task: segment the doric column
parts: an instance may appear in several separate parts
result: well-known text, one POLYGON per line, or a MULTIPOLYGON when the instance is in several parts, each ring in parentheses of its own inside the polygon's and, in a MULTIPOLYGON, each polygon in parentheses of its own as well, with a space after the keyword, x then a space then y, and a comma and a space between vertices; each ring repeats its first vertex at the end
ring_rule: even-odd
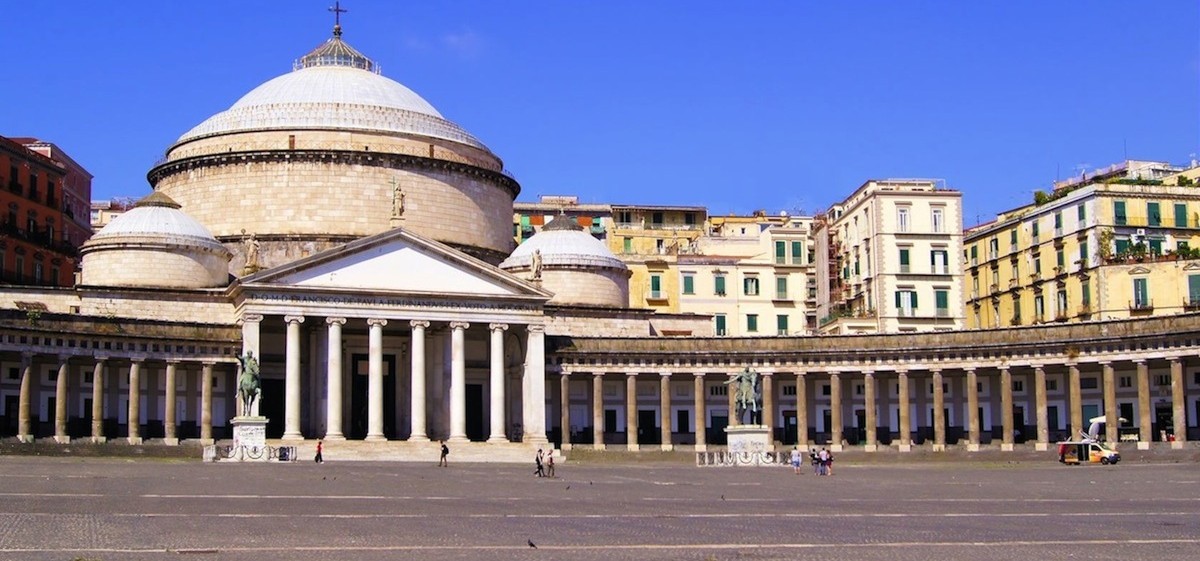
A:
POLYGON ((593 449, 602 450, 605 448, 604 437, 604 427, 603 390, 603 373, 593 373, 592 378, 592 419, 593 441, 593 449))
MULTIPOLYGON (((260 376, 261 374, 260 332, 261 324, 264 318, 261 314, 252 313, 243 315, 240 320, 242 328, 242 355, 248 354, 260 363, 260 376)), ((238 398, 235 408, 239 415, 248 416, 258 416, 261 405, 261 398, 254 400, 250 411, 240 411, 242 401, 238 398)), ((237 376, 235 373, 233 389, 236 393, 237 387, 237 376)))
MULTIPOLYGON (((411 431, 409 441, 424 442, 429 440, 427 429, 426 410, 426 330, 430 325, 430 321, 412 320, 410 324, 412 330, 411 337, 411 371, 410 375, 411 395, 410 399, 411 431)), ((492 391, 495 392, 494 379, 492 391)), ((503 389, 503 380, 500 385, 503 389)), ((493 424, 495 418, 493 412, 493 424)))
POLYGON ((327 317, 327 345, 326 400, 326 427, 325 440, 339 441, 346 440, 342 430, 343 424, 343 362, 342 339, 342 327, 348 319, 340 317, 327 317))
POLYGON ((931 369, 932 376, 933 394, 934 401, 933 406, 934 443, 933 446, 933 451, 944 451, 946 442, 946 436, 945 431, 946 427, 943 376, 940 369, 931 369))
POLYGON ((178 360, 168 360, 166 365, 165 376, 164 443, 168 445, 178 445, 178 440, 176 434, 177 418, 176 401, 177 395, 176 384, 178 360))
POLYGON ((105 442, 103 426, 104 404, 104 382, 106 357, 97 357, 93 372, 92 400, 92 414, 91 441, 94 443, 101 443, 105 442))
POLYGON ((907 370, 901 370, 897 372, 898 379, 899 413, 899 442, 899 451, 903 452, 907 452, 911 451, 911 435, 912 431, 911 406, 911 399, 909 389, 909 382, 907 370))
POLYGON ((740 416, 737 413, 736 392, 732 385, 733 384, 725 384, 727 397, 728 409, 728 426, 736 426, 741 424, 740 416))
POLYGON ((526 394, 522 397, 525 403, 524 440, 536 444, 547 444, 545 424, 545 403, 546 399, 545 382, 545 326, 541 324, 531 324, 527 326, 528 334, 525 362, 526 394))
POLYGON ((1144 359, 1134 360, 1136 365, 1138 404, 1138 415, 1139 437, 1137 448, 1141 450, 1148 450, 1153 439, 1152 429, 1151 404, 1148 365, 1144 359))
POLYGON ((454 442, 467 442, 465 410, 465 331, 470 325, 464 322, 451 322, 451 374, 450 397, 450 430, 449 441, 454 442))
POLYGON ((867 369, 864 373, 864 390, 865 428, 865 434, 864 451, 873 452, 877 450, 877 430, 876 407, 876 386, 874 372, 867 369))
POLYGON ((636 391, 637 373, 628 373, 626 379, 626 429, 627 449, 631 451, 635 451, 639 450, 638 437, 638 431, 637 398, 636 391))
POLYGON ((695 444, 695 448, 698 452, 707 450, 707 424, 705 382, 705 373, 694 373, 693 388, 694 406, 695 444))
POLYGON ((201 381, 201 401, 200 424, 200 434, 201 444, 206 446, 214 443, 212 431, 213 425, 212 419, 213 413, 213 374, 214 362, 204 362, 202 366, 201 381))
POLYGON ((1015 420, 1013 414, 1013 398, 1011 373, 1008 366, 1003 366, 1000 368, 1001 380, 1001 398, 1002 440, 1001 447, 1002 451, 1012 451, 1014 442, 1014 426, 1015 420))
POLYGON ((571 434, 570 426, 569 389, 569 376, 567 372, 562 372, 560 375, 560 431, 560 447, 564 450, 569 450, 571 446, 570 438, 571 434))
POLYGON ((1081 386, 1079 369, 1077 364, 1073 363, 1068 363, 1068 372, 1069 405, 1070 417, 1070 438, 1073 439, 1077 438, 1081 432, 1086 432, 1087 428, 1084 424, 1082 412, 1081 386))
POLYGON ((128 403, 127 418, 127 441, 131 444, 141 444, 140 429, 141 416, 140 405, 140 369, 144 358, 134 358, 131 363, 129 373, 128 403))
POLYGON ((300 377, 300 358, 301 348, 300 326, 304 321, 305 317, 290 315, 284 318, 287 326, 286 345, 285 380, 285 426, 282 440, 299 440, 303 439, 300 428, 300 402, 301 398, 300 377))
POLYGON ((368 422, 366 441, 385 441, 386 437, 383 432, 384 423, 383 402, 383 352, 382 329, 387 323, 387 319, 377 318, 368 318, 367 322, 369 327, 369 336, 368 349, 369 353, 368 372, 368 422))
POLYGON ((980 426, 981 420, 979 414, 978 387, 978 380, 976 368, 966 368, 968 428, 968 451, 978 451, 980 446, 980 426))
POLYGON ((1172 449, 1182 449, 1187 439, 1186 428, 1186 417, 1183 370, 1183 364, 1180 358, 1176 357, 1170 359, 1170 369, 1173 412, 1173 424, 1174 440, 1171 444, 1172 449))
POLYGON ((797 438, 798 446, 802 449, 808 449, 808 438, 809 426, 807 402, 806 379, 806 374, 803 372, 798 372, 796 376, 796 397, 797 419, 797 438))
MULTIPOLYGON (((504 370, 504 337, 508 324, 489 323, 490 335, 489 353, 490 359, 490 427, 489 442, 507 442, 504 429, 504 420, 506 402, 505 397, 504 370)), ((563 439, 565 445, 569 440, 569 432, 563 439)), ((564 432, 570 427, 563 427, 564 432)))
POLYGON ((771 443, 775 442, 774 430, 775 408, 773 372, 761 372, 763 404, 760 422, 767 430, 768 442, 771 443))
POLYGON ((22 353, 22 374, 20 384, 20 389, 18 409, 18 439, 22 442, 31 444, 34 440, 34 434, 32 430, 31 413, 32 393, 34 384, 33 357, 31 353, 22 353))
POLYGON ((1106 440, 1114 445, 1119 442, 1119 407, 1116 398, 1116 386, 1114 369, 1110 361, 1101 361, 1102 377, 1104 401, 1104 410, 1106 421, 1106 440))
POLYGON ((1046 376, 1043 366, 1038 365, 1034 366, 1035 374, 1035 406, 1037 422, 1037 440, 1034 448, 1039 451, 1043 451, 1048 450, 1049 444, 1049 433, 1047 413, 1046 376))
POLYGON ((830 372, 831 406, 831 441, 830 449, 833 451, 842 451, 843 432, 842 411, 842 396, 840 378, 839 372, 830 372))
POLYGON ((69 368, 67 356, 60 356, 56 380, 55 409, 55 433, 54 437, 56 442, 62 444, 70 443, 70 438, 67 432, 67 423, 68 401, 67 397, 68 385, 68 376, 69 368))
POLYGON ((661 449, 665 451, 673 450, 671 422, 670 372, 662 372, 660 375, 660 419, 661 449))

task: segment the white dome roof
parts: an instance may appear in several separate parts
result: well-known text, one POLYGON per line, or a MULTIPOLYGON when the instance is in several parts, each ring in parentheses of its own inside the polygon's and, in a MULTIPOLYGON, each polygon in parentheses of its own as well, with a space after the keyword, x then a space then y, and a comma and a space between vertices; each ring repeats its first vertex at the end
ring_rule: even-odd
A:
POLYGON ((309 129, 360 130, 365 131, 422 135, 454 141, 487 150, 486 146, 460 127, 444 118, 432 105, 404 85, 378 74, 376 65, 336 36, 296 62, 296 70, 265 82, 245 95, 227 110, 212 116, 180 137, 177 143, 211 135, 244 131, 279 129, 288 130, 309 129))
POLYGON ((531 267, 533 252, 540 249, 543 267, 562 266, 627 269, 626 264, 616 258, 606 245, 586 232, 570 218, 563 216, 556 218, 541 231, 522 243, 507 259, 500 264, 500 269, 517 269, 531 267))
POLYGON ((107 242, 133 238, 165 238, 182 245, 191 245, 223 251, 227 251, 205 227, 193 218, 180 210, 179 205, 165 195, 156 192, 136 203, 134 208, 116 217, 88 240, 87 245, 94 246, 107 242))

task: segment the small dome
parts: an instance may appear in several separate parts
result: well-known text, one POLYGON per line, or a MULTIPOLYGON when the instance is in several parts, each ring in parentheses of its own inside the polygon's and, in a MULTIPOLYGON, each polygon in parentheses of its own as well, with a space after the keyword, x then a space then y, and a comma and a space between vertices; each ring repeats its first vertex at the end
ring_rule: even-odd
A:
POLYGON ((181 242, 215 248, 224 248, 207 229, 197 221, 180 210, 180 205, 166 195, 156 191, 136 203, 132 209, 118 216, 90 238, 88 243, 117 238, 156 236, 176 238, 181 242))
POLYGON ((536 234, 525 241, 499 266, 503 269, 519 269, 531 267, 533 252, 540 250, 543 266, 547 268, 558 266, 606 268, 629 270, 625 263, 616 258, 606 245, 589 234, 574 220, 561 214, 536 234))

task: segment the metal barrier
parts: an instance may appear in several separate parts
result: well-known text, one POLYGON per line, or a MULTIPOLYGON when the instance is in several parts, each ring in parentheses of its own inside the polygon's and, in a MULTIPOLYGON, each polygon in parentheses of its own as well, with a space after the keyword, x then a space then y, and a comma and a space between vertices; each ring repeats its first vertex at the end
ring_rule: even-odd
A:
POLYGON ((259 447, 255 446, 205 446, 203 458, 205 462, 232 461, 268 461, 291 462, 297 461, 297 448, 293 446, 282 446, 278 447, 266 446, 259 447))
POLYGON ((696 466, 701 467, 724 467, 787 466, 790 460, 790 452, 758 451, 747 451, 739 452, 720 451, 716 452, 696 452, 696 466))

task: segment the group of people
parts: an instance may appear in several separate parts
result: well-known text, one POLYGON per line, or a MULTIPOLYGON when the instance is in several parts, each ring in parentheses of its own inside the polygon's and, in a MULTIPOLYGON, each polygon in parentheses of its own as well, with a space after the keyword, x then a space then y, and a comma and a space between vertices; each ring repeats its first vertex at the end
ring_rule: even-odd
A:
MULTIPOLYGON (((833 463, 834 459, 832 454, 826 447, 820 450, 810 449, 809 454, 810 461, 815 475, 833 475, 833 463)), ((800 475, 801 471, 802 456, 798 448, 794 447, 791 453, 791 464, 795 473, 800 475)))
POLYGON ((549 454, 544 453, 543 449, 539 448, 535 460, 535 470, 534 475, 538 477, 555 477, 555 472, 554 455, 552 450, 549 454))

